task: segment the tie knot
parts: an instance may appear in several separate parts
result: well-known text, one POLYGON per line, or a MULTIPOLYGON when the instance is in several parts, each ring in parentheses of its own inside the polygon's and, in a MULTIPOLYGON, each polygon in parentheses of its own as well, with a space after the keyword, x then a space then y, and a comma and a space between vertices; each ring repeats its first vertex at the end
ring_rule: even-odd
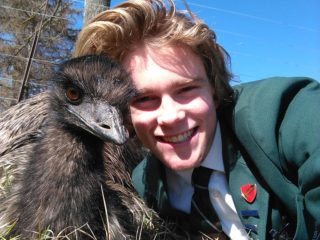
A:
POLYGON ((200 166, 200 167, 194 169, 192 175, 192 183, 195 188, 206 189, 208 189, 209 180, 213 170, 205 167, 200 166))

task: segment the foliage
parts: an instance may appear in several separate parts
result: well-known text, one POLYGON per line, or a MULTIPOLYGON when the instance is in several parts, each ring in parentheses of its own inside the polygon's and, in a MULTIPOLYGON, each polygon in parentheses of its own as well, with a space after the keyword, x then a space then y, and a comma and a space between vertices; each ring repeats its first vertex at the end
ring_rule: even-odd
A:
POLYGON ((26 73, 26 67, 32 50, 32 46, 36 44, 34 55, 30 67, 30 71, 24 97, 28 97, 46 88, 46 82, 54 65, 70 57, 76 37, 82 24, 77 23, 82 9, 77 5, 77 1, 65 0, 32 0, 28 1, 22 0, 0 0, 0 104, 0 110, 16 103, 23 78, 26 73))

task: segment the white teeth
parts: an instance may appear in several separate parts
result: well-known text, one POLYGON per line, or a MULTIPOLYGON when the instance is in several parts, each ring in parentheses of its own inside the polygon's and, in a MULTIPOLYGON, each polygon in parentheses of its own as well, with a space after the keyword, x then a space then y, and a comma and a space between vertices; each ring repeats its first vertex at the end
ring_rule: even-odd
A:
POLYGON ((168 137, 163 137, 163 140, 167 142, 174 143, 179 143, 187 140, 192 135, 193 131, 194 130, 189 130, 191 131, 188 131, 184 133, 174 136, 168 137))

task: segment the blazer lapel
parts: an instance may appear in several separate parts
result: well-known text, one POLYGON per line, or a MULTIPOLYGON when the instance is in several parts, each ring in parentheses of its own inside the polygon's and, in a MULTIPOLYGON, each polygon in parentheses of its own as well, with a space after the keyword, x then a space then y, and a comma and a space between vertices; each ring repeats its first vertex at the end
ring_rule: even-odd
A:
POLYGON ((236 138, 232 134, 230 126, 225 122, 221 121, 223 155, 226 177, 229 185, 229 189, 234 201, 237 212, 246 230, 253 239, 264 239, 267 234, 267 223, 269 207, 269 194, 261 185, 248 166, 244 156, 247 155, 239 150, 237 142, 234 142, 236 138))
POLYGON ((162 214, 166 215, 170 215, 172 211, 172 207, 170 205, 167 193, 167 186, 165 174, 165 169, 162 163, 151 154, 148 154, 144 160, 146 169, 143 171, 145 175, 143 181, 145 192, 148 197, 148 202, 149 206, 152 206, 162 214))

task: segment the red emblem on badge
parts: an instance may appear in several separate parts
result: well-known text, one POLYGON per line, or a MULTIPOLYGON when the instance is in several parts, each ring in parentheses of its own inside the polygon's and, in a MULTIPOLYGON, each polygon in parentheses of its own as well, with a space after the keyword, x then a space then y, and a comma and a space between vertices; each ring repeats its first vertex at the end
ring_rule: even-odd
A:
POLYGON ((248 183, 249 184, 246 184, 240 187, 241 194, 244 199, 249 203, 253 203, 256 197, 257 191, 257 189, 256 184, 252 184, 248 183))

